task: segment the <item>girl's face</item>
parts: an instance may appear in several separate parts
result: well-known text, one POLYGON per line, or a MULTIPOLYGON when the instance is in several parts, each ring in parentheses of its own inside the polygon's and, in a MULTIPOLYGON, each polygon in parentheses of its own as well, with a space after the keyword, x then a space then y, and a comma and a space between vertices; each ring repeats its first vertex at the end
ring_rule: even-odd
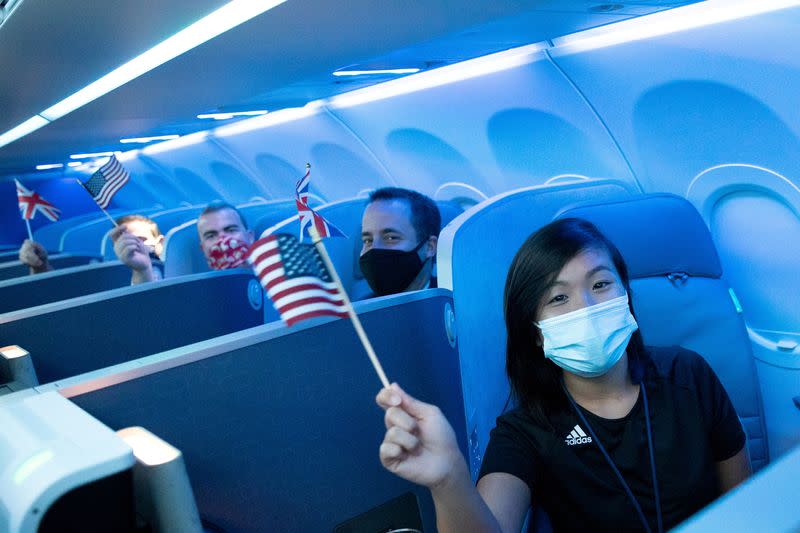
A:
POLYGON ((540 303, 537 321, 540 321, 601 303, 625 295, 625 289, 618 273, 610 256, 605 249, 588 249, 581 252, 569 261, 558 274, 540 303))

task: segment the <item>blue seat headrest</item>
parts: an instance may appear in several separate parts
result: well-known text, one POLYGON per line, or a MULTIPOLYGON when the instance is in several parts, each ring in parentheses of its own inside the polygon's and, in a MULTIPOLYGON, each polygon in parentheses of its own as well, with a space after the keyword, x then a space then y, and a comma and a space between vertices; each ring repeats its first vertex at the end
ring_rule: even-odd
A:
POLYGON ((580 218, 590 221, 610 240, 617 246, 625 260, 632 279, 658 276, 674 273, 685 273, 691 276, 717 278, 721 277, 722 267, 709 231, 698 211, 684 198, 669 194, 651 194, 611 203, 579 204, 562 211, 556 218, 580 218))

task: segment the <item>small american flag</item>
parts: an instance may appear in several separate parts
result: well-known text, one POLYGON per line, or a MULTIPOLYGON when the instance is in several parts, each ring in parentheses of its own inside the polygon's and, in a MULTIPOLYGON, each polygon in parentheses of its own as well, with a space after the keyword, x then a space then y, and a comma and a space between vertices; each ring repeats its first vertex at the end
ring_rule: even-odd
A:
POLYGON ((260 281, 281 317, 289 326, 306 319, 321 316, 348 317, 347 307, 321 257, 313 246, 300 243, 295 237, 287 234, 274 234, 255 241, 248 254, 248 259, 260 281))
POLYGON ((19 181, 15 179, 17 193, 19 206, 21 213, 23 219, 28 220, 33 219, 37 213, 41 213, 52 222, 58 220, 60 210, 40 196, 39 194, 24 187, 19 181))
POLYGON ((310 170, 310 165, 307 165, 307 172, 296 184, 296 205, 298 210, 300 226, 300 241, 305 236, 311 237, 309 229, 313 226, 321 238, 330 237, 347 237, 344 233, 311 208, 308 204, 309 198, 310 170))
POLYGON ((126 184, 130 177, 130 175, 113 154, 107 163, 98 169, 91 177, 88 181, 82 184, 96 202, 102 209, 106 209, 114 195, 126 184))

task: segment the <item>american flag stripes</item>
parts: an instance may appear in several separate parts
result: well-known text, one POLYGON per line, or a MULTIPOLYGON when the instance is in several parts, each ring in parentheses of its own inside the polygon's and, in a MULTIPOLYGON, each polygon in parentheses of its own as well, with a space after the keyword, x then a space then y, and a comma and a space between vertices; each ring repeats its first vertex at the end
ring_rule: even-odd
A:
POLYGON ((305 236, 311 237, 310 230, 312 224, 321 238, 330 237, 345 237, 344 233, 308 206, 309 199, 310 169, 310 165, 307 165, 307 172, 296 184, 296 205, 298 210, 300 226, 300 241, 305 236))
POLYGON ((322 258, 313 246, 300 243, 295 237, 287 234, 274 234, 258 240, 251 247, 248 258, 260 281, 281 317, 289 326, 306 319, 321 316, 348 317, 347 306, 322 258))
POLYGON ((19 206, 21 213, 23 219, 28 220, 33 219, 37 213, 41 213, 52 222, 58 220, 60 210, 40 196, 39 194, 24 187, 19 181, 15 179, 17 193, 19 206))
POLYGON ((98 169, 91 177, 88 181, 82 184, 92 197, 101 209, 106 209, 114 195, 126 184, 130 177, 130 175, 113 154, 107 163, 98 169))

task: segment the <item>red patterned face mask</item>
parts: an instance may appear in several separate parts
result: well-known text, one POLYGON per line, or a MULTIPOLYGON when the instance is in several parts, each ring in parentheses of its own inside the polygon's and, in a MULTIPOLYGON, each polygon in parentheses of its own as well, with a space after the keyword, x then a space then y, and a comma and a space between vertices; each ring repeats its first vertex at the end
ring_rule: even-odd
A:
POLYGON ((210 267, 215 270, 224 270, 238 267, 245 262, 247 253, 249 249, 249 245, 240 239, 228 237, 224 237, 215 243, 211 248, 207 260, 210 267))

